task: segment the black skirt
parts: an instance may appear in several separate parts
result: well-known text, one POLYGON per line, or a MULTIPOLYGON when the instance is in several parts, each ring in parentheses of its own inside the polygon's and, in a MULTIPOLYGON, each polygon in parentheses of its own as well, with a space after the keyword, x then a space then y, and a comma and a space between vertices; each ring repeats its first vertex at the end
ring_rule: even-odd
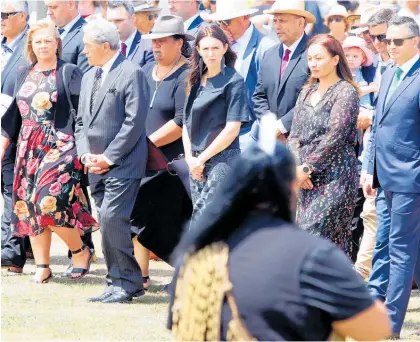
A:
POLYGON ((151 251, 164 261, 170 264, 170 257, 174 249, 178 244, 183 231, 184 227, 188 228, 187 221, 190 219, 192 211, 192 202, 183 184, 178 176, 172 176, 166 170, 157 172, 142 179, 140 189, 133 210, 131 219, 132 229, 132 235, 137 236, 138 240, 143 246, 151 251))

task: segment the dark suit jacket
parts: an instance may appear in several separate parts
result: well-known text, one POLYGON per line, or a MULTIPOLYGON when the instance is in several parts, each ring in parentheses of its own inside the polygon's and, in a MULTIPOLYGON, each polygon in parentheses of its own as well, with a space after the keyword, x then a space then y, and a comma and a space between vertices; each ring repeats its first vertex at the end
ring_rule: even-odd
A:
POLYGON ((395 73, 396 66, 388 68, 383 75, 379 93, 371 139, 372 145, 372 152, 369 159, 368 173, 374 176, 374 187, 380 186, 386 190, 401 193, 420 193, 420 58, 406 76, 386 104, 386 98, 395 73))
POLYGON ((90 103, 94 79, 97 68, 93 68, 84 75, 82 82, 82 88, 87 90, 81 93, 75 135, 78 155, 82 156, 87 153, 103 154, 114 164, 108 172, 101 175, 89 174, 91 184, 110 177, 132 179, 138 179, 144 176, 147 158, 147 144, 145 126, 149 101, 149 86, 143 70, 137 65, 127 60, 120 53, 99 90, 91 114, 90 103))
POLYGON ((86 56, 82 53, 84 49, 83 38, 84 35, 82 27, 87 23, 83 18, 80 18, 66 35, 63 40, 62 59, 67 62, 73 64, 77 65, 84 75, 87 71, 91 68, 88 63, 86 56))
MULTIPOLYGON (((74 131, 75 121, 73 116, 70 112, 70 106, 67 99, 63 82, 62 71, 63 66, 67 63, 62 60, 58 60, 57 67, 57 92, 58 96, 57 100, 54 124, 57 130, 73 135, 74 131)), ((13 142, 17 142, 22 122, 21 116, 16 101, 16 94, 20 89, 31 69, 33 65, 28 65, 18 72, 18 76, 14 93, 14 98, 9 108, 1 119, 2 131, 2 135, 7 137, 13 142)), ((72 103, 74 108, 78 108, 78 104, 82 75, 81 71, 75 66, 69 80, 68 86, 71 94, 72 103)))
POLYGON ((192 36, 197 37, 197 35, 200 29, 204 26, 210 25, 204 21, 201 17, 200 14, 190 25, 187 30, 186 33, 192 36))
MULTIPOLYGON (((309 70, 307 62, 307 37, 305 33, 302 39, 290 59, 282 79, 280 79, 280 74, 283 52, 283 44, 277 44, 265 53, 260 66, 256 88, 253 97, 255 113, 258 119, 267 112, 270 111, 276 114, 278 118, 282 121, 284 127, 289 131, 292 125, 294 108, 296 103, 299 92, 309 76, 309 70)), ((252 134, 255 139, 257 132, 257 120, 253 125, 252 134)))
POLYGON ((142 67, 149 62, 154 61, 154 57, 151 45, 151 40, 142 39, 141 34, 137 31, 129 52, 127 56, 127 59, 138 65, 142 67))

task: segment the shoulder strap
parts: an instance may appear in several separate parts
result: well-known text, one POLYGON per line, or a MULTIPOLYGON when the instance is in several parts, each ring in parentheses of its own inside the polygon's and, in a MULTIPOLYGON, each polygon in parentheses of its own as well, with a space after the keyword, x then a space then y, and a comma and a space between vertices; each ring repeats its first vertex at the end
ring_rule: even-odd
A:
POLYGON ((65 64, 62 69, 62 72, 63 84, 67 99, 69 104, 70 110, 70 111, 75 121, 76 119, 76 111, 71 100, 71 95, 70 93, 68 80, 70 80, 71 76, 72 73, 74 69, 71 64, 65 64))

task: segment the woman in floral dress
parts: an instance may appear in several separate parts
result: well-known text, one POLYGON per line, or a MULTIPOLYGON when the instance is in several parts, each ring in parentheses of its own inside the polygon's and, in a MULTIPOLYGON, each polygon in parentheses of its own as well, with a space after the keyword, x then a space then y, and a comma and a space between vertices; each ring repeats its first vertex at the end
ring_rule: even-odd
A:
POLYGON ((359 99, 356 85, 352 80, 352 75, 346 61, 342 47, 336 39, 329 35, 320 35, 313 38, 309 44, 308 51, 308 64, 311 71, 311 78, 300 94, 295 108, 294 119, 288 142, 297 160, 297 178, 301 188, 299 196, 296 221, 300 228, 308 231, 312 234, 329 239, 340 247, 350 256, 351 252, 351 230, 350 225, 356 203, 358 182, 357 158, 355 152, 357 113, 358 115, 359 99))
MULTIPOLYGON (((13 209, 11 227, 17 236, 30 236, 31 243, 37 268, 34 282, 46 282, 52 275, 49 265, 50 257, 51 231, 55 231, 65 242, 73 253, 74 267, 70 279, 80 278, 88 272, 91 258, 90 250, 83 245, 80 235, 97 227, 97 223, 89 212, 87 200, 80 186, 83 169, 77 156, 73 131, 73 119, 64 89, 62 73, 65 63, 57 58, 61 53, 61 41, 57 31, 53 25, 44 20, 34 25, 29 29, 26 49, 31 65, 21 70, 18 76, 14 100, 2 120, 2 144, 3 150, 11 140, 17 140, 17 153, 14 173, 13 194, 13 209)), ((81 73, 74 65, 71 78, 68 82, 74 108, 77 108, 78 94, 80 89, 81 73)))

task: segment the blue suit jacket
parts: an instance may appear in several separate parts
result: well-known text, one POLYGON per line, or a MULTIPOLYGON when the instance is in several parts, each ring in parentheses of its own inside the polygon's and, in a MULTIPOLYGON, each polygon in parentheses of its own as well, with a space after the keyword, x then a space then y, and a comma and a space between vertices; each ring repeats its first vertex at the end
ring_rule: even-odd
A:
POLYGON ((82 73, 86 73, 91 67, 89 65, 86 57, 83 53, 84 48, 83 37, 84 35, 82 27, 87 23, 83 18, 80 18, 73 26, 69 32, 65 36, 62 43, 63 46, 61 59, 69 63, 77 65, 82 72, 82 73))
POLYGON ((372 151, 369 162, 368 172, 373 175, 375 188, 379 186, 389 191, 403 193, 420 193, 420 58, 406 76, 392 95, 385 106, 386 97, 394 75, 396 67, 391 67, 383 74, 372 132, 372 151))
MULTIPOLYGON (((305 33, 302 39, 290 59, 284 74, 280 80, 280 74, 283 52, 283 44, 278 44, 269 49, 264 55, 258 75, 258 80, 253 97, 255 113, 258 119, 267 112, 270 111, 276 114, 278 119, 281 119, 285 128, 290 131, 292 125, 294 108, 299 94, 309 75, 309 70, 307 62, 307 37, 305 33)), ((257 132, 257 120, 253 126, 253 136, 255 139, 257 132)))
POLYGON ((250 124, 256 120, 256 116, 254 112, 254 103, 252 98, 257 84, 258 78, 258 72, 260 68, 261 62, 266 51, 272 47, 277 44, 272 40, 265 36, 254 26, 250 41, 249 42, 244 54, 241 66, 240 74, 244 78, 247 90, 247 98, 248 102, 251 112, 250 124))
POLYGON ((154 61, 154 57, 151 45, 151 40, 142 39, 140 32, 137 31, 129 52, 127 56, 127 59, 138 65, 142 67, 149 62, 154 61))
MULTIPOLYGON (((200 15, 190 24, 190 25, 187 30, 186 33, 192 36, 196 37, 198 33, 202 26, 206 26, 209 24, 202 19, 200 15)), ((192 43, 194 42, 189 42, 192 43)))

